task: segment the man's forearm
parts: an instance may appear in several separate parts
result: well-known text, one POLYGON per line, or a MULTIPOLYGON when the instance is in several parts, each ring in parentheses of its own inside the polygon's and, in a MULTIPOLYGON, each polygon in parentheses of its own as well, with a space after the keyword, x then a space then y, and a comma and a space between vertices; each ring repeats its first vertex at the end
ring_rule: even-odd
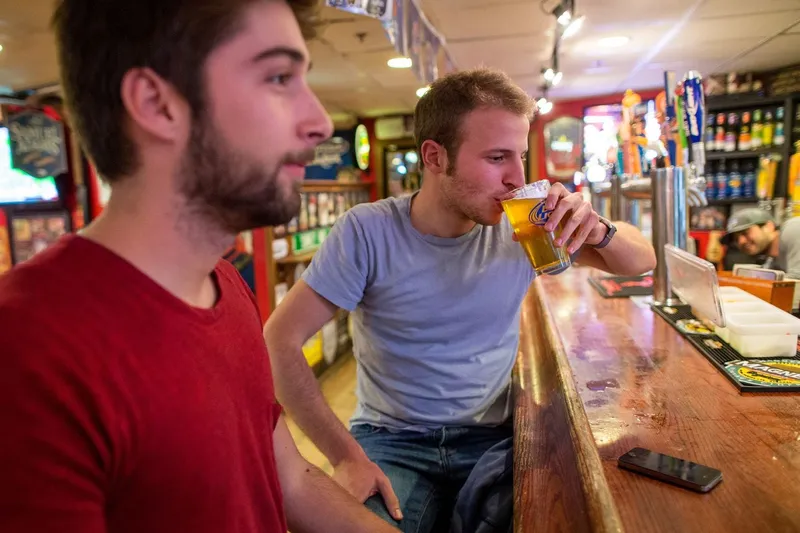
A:
POLYGON ((289 492, 285 494, 284 505, 290 531, 294 533, 397 533, 398 530, 381 519, 356 500, 335 482, 316 467, 310 464, 299 474, 300 478, 292 481, 289 492))
MULTIPOLYGON (((617 233, 606 248, 598 249, 585 245, 581 251, 581 256, 578 262, 584 262, 611 273, 621 275, 638 275, 653 269, 656 265, 656 257, 651 243, 641 233, 637 228, 627 223, 614 221, 617 228, 617 233)), ((599 242, 605 234, 603 234, 597 241, 599 242)))
POLYGON ((318 382, 300 349, 277 345, 270 347, 270 357, 275 377, 277 398, 298 425, 334 466, 347 459, 365 457, 364 452, 327 403, 322 393, 318 382), (286 351, 298 351, 290 354, 286 351))

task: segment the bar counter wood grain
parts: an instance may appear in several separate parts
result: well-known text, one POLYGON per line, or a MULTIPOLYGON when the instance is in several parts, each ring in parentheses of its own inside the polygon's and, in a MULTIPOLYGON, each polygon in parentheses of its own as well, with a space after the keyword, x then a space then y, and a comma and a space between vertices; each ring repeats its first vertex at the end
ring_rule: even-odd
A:
POLYGON ((603 275, 599 271, 577 267, 560 275, 536 280, 522 306, 520 352, 514 375, 515 405, 515 532, 703 532, 800 532, 800 394, 740 394, 713 366, 659 316, 627 299, 603 299, 588 283, 589 277, 603 275), (713 466, 723 471, 723 482, 709 494, 699 494, 618 469, 616 459, 635 446, 713 466))

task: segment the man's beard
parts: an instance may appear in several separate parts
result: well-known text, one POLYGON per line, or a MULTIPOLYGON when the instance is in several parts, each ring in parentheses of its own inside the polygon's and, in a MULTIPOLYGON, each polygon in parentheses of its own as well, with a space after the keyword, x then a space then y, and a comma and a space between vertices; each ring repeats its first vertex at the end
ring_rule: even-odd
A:
POLYGON ((205 116, 197 116, 180 170, 179 187, 193 216, 201 215, 212 226, 230 234, 236 234, 250 229, 287 223, 298 213, 300 205, 299 185, 290 191, 282 190, 278 179, 281 168, 286 164, 303 164, 313 159, 315 150, 284 154, 271 164, 258 161, 235 151, 205 116))
POLYGON ((464 193, 464 180, 460 179, 458 169, 454 162, 449 162, 448 167, 447 174, 445 178, 448 182, 443 188, 441 192, 444 200, 448 208, 462 216, 480 225, 487 226, 495 224, 495 221, 486 219, 482 214, 477 206, 470 205, 466 200, 469 196, 478 197, 484 191, 467 191, 466 196, 464 193))

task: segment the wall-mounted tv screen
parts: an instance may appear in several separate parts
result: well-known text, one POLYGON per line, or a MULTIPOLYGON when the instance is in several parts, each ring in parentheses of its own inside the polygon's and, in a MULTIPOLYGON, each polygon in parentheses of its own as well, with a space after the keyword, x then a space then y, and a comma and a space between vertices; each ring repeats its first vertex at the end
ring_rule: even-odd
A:
POLYGON ((0 204, 59 202, 59 197, 54 177, 35 178, 21 171, 12 168, 11 157, 11 149, 8 129, 0 125, 0 204))

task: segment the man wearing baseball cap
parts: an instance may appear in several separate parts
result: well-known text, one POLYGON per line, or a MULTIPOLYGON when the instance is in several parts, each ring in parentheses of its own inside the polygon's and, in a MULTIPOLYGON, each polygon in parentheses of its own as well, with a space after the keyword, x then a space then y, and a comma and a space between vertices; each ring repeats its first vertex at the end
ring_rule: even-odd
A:
POLYGON ((734 247, 744 254, 748 256, 753 263, 757 263, 766 268, 782 270, 791 278, 800 278, 800 218, 788 219, 780 228, 769 213, 759 208, 749 208, 741 211, 731 216, 728 222, 727 230, 721 242, 730 248, 734 247))

